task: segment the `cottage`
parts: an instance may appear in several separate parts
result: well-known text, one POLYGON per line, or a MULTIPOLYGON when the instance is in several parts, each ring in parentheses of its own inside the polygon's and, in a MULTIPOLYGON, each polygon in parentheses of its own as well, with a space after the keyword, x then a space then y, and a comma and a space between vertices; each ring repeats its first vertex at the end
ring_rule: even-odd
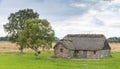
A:
POLYGON ((91 58, 95 59, 102 58, 106 56, 110 56, 111 55, 110 53, 110 49, 111 49, 104 35, 100 34, 73 34, 75 35, 70 34, 72 35, 67 35, 57 43, 54 47, 54 51, 55 57, 60 58, 74 58, 72 57, 81 58, 88 58, 93 59, 91 58))

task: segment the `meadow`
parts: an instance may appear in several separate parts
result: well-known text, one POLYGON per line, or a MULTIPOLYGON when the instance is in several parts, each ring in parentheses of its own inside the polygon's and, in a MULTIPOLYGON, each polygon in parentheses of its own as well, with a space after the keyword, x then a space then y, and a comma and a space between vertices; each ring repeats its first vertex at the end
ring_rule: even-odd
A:
POLYGON ((0 53, 0 69, 120 69, 120 53, 116 52, 114 52, 112 53, 112 57, 108 57, 101 59, 72 59, 74 58, 70 59, 58 59, 54 58, 53 53, 54 52, 42 52, 40 56, 40 59, 36 59, 34 55, 32 54, 34 53, 27 53, 23 54, 17 53, 0 53))
MULTIPOLYGON (((54 54, 53 51, 51 51, 41 52, 40 57, 39 55, 40 59, 36 59, 33 52, 31 51, 32 52, 27 52, 27 50, 24 54, 20 54, 16 49, 19 47, 14 47, 14 44, 12 45, 8 42, 7 43, 2 42, 1 44, 0 42, 0 69, 120 69, 120 52, 119 52, 117 47, 117 51, 115 47, 114 46, 114 50, 112 46, 111 49, 112 47, 112 57, 108 57, 100 59, 74 59, 76 58, 68 59, 60 59, 54 58, 54 54), (9 47, 10 45, 12 46, 10 47, 9 47), (7 46, 8 44, 8 47, 7 46), (14 48, 11 48, 12 47, 14 48), (5 51, 6 50, 8 51, 5 51)), ((116 45, 117 44, 114 44, 112 45, 116 45)), ((119 45, 117 45, 118 46, 119 48, 119 45)), ((28 51, 30 51, 29 49, 28 51)))

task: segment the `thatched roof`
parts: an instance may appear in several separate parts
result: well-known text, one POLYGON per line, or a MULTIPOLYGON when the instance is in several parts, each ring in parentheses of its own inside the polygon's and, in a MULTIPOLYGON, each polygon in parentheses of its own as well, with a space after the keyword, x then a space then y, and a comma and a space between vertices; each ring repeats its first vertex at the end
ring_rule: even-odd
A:
POLYGON ((63 38, 63 39, 58 42, 59 43, 61 43, 65 48, 73 50, 99 50, 103 49, 105 45, 109 45, 108 44, 104 44, 107 42, 104 35, 100 34, 79 34, 71 35, 73 34, 69 35, 71 34, 68 35, 63 38))
POLYGON ((75 50, 75 47, 74 47, 72 42, 66 40, 62 40, 58 42, 61 44, 66 48, 70 49, 71 50, 75 50))

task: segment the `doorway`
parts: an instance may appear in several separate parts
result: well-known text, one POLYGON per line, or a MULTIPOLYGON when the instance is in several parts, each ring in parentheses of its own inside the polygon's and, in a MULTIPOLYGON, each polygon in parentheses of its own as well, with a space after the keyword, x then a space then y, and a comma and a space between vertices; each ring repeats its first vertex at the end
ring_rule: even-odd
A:
POLYGON ((83 58, 87 58, 87 50, 83 50, 83 58))
POLYGON ((74 56, 77 57, 78 57, 79 50, 75 50, 74 52, 74 56))

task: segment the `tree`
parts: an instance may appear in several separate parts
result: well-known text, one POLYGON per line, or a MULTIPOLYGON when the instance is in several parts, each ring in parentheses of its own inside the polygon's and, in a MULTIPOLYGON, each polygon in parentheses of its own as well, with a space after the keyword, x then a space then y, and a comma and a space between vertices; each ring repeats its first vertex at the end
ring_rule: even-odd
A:
MULTIPOLYGON (((8 18, 9 22, 6 24, 4 26, 5 31, 8 32, 8 36, 9 40, 13 42, 18 43, 18 33, 23 30, 25 29, 25 21, 28 19, 38 18, 39 16, 40 15, 36 12, 35 12, 31 9, 22 9, 24 10, 20 10, 17 12, 13 13, 12 12, 8 18)), ((25 46, 21 44, 20 47, 21 52, 23 52, 23 49, 25 46)))
POLYGON ((53 31, 51 26, 49 22, 47 20, 43 19, 30 19, 26 21, 25 24, 25 29, 19 32, 18 36, 18 40, 20 41, 18 41, 20 45, 22 44, 34 50, 35 52, 36 57, 38 58, 38 56, 40 52, 38 49, 43 47, 50 48, 52 46, 52 42, 54 37, 54 31, 53 31))
POLYGON ((0 37, 0 41, 7 41, 8 39, 8 37, 0 37))
POLYGON ((60 39, 58 37, 54 37, 54 42, 58 42, 60 39))
POLYGON ((107 42, 119 43, 120 43, 120 37, 111 37, 107 39, 109 41, 107 42))

